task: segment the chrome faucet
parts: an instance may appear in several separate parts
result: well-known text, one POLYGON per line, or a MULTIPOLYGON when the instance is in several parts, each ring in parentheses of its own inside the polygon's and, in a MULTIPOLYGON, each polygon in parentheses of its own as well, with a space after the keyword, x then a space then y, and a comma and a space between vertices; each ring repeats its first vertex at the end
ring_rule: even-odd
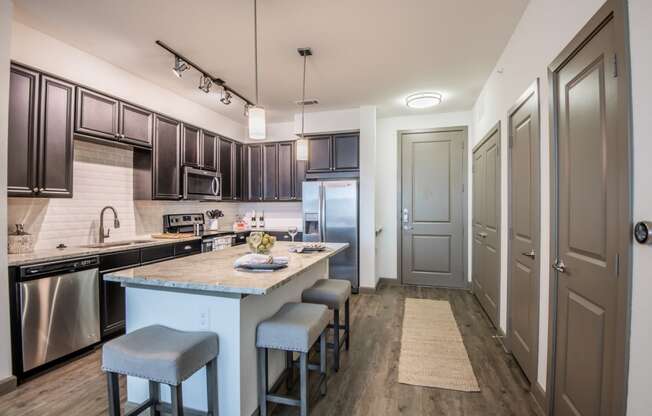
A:
POLYGON ((99 238, 99 243, 104 243, 105 238, 110 238, 110 228, 105 234, 104 227, 104 214, 107 209, 113 210, 114 218, 114 228, 120 228, 120 223, 118 217, 117 211, 111 206, 105 206, 101 211, 100 217, 99 238))

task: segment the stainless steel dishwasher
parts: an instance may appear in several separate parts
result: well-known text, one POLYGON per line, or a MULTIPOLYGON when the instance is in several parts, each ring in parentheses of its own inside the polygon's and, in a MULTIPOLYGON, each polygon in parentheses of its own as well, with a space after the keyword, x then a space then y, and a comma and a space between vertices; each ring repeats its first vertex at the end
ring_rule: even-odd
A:
POLYGON ((99 257, 87 257, 71 260, 24 266, 20 268, 18 290, 21 321, 22 372, 28 371, 100 341, 99 276, 99 257))

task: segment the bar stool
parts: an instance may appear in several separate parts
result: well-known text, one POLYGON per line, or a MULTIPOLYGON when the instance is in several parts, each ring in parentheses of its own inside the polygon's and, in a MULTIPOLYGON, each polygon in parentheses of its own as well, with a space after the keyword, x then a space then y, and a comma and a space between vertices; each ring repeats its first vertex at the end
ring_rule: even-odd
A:
POLYGON ((287 405, 300 407, 300 416, 307 416, 309 412, 308 387, 308 370, 318 370, 320 374, 319 388, 322 395, 326 395, 326 332, 329 320, 327 307, 321 305, 298 303, 286 303, 273 316, 258 324, 257 331, 256 344, 258 352, 259 379, 258 383, 260 416, 267 416, 267 402, 272 402, 287 405), (295 351, 300 353, 299 363, 300 373, 300 396, 298 400, 292 397, 272 393, 284 378, 290 380, 293 370, 292 355, 295 351), (282 350, 286 352, 286 370, 273 385, 271 390, 268 385, 268 349, 282 350), (312 346, 316 344, 318 337, 321 348, 319 365, 308 364, 308 356, 312 346))
POLYGON ((161 411, 177 416, 183 416, 182 383, 202 367, 206 366, 207 384, 208 416, 218 416, 217 356, 219 347, 217 334, 210 332, 187 332, 157 325, 142 328, 104 344, 102 354, 102 369, 107 373, 108 385, 109 412, 110 416, 120 416, 120 399, 118 377, 119 373, 149 380, 149 398, 127 415, 136 415, 149 408, 151 416, 159 416, 161 411), (160 382, 169 385, 171 390, 171 406, 160 402, 160 382))
POLYGON ((334 335, 333 342, 326 345, 334 350, 334 360, 333 369, 337 372, 340 366, 340 351, 343 345, 348 352, 350 345, 350 317, 349 300, 351 292, 351 284, 349 280, 320 279, 311 287, 303 291, 302 296, 302 301, 306 303, 321 304, 326 306, 333 311, 334 318, 333 324, 329 324, 329 328, 333 328, 334 335), (344 303, 344 329, 340 325, 340 307, 344 303), (340 331, 344 330, 344 338, 340 341, 340 331))

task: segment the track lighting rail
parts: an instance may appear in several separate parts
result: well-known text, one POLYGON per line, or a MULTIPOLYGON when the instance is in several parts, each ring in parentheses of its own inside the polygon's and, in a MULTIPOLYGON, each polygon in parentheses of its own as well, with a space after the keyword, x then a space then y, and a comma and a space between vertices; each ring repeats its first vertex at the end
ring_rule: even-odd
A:
POLYGON ((187 58, 160 40, 156 40, 156 44, 170 53, 176 58, 179 58, 183 61, 189 66, 193 68, 199 72, 204 76, 208 78, 215 84, 223 88, 226 93, 230 93, 238 97, 245 102, 248 106, 254 106, 254 103, 233 89, 227 86, 225 81, 217 77, 215 77, 187 58))

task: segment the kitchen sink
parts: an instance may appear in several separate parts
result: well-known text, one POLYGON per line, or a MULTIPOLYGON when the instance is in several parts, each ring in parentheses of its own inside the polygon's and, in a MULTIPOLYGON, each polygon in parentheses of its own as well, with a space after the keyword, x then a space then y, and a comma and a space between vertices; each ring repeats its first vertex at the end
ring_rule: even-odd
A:
POLYGON ((111 242, 99 243, 87 245, 81 247, 88 248, 107 248, 127 246, 131 246, 141 244, 150 243, 154 240, 130 240, 126 241, 121 241, 111 242))

